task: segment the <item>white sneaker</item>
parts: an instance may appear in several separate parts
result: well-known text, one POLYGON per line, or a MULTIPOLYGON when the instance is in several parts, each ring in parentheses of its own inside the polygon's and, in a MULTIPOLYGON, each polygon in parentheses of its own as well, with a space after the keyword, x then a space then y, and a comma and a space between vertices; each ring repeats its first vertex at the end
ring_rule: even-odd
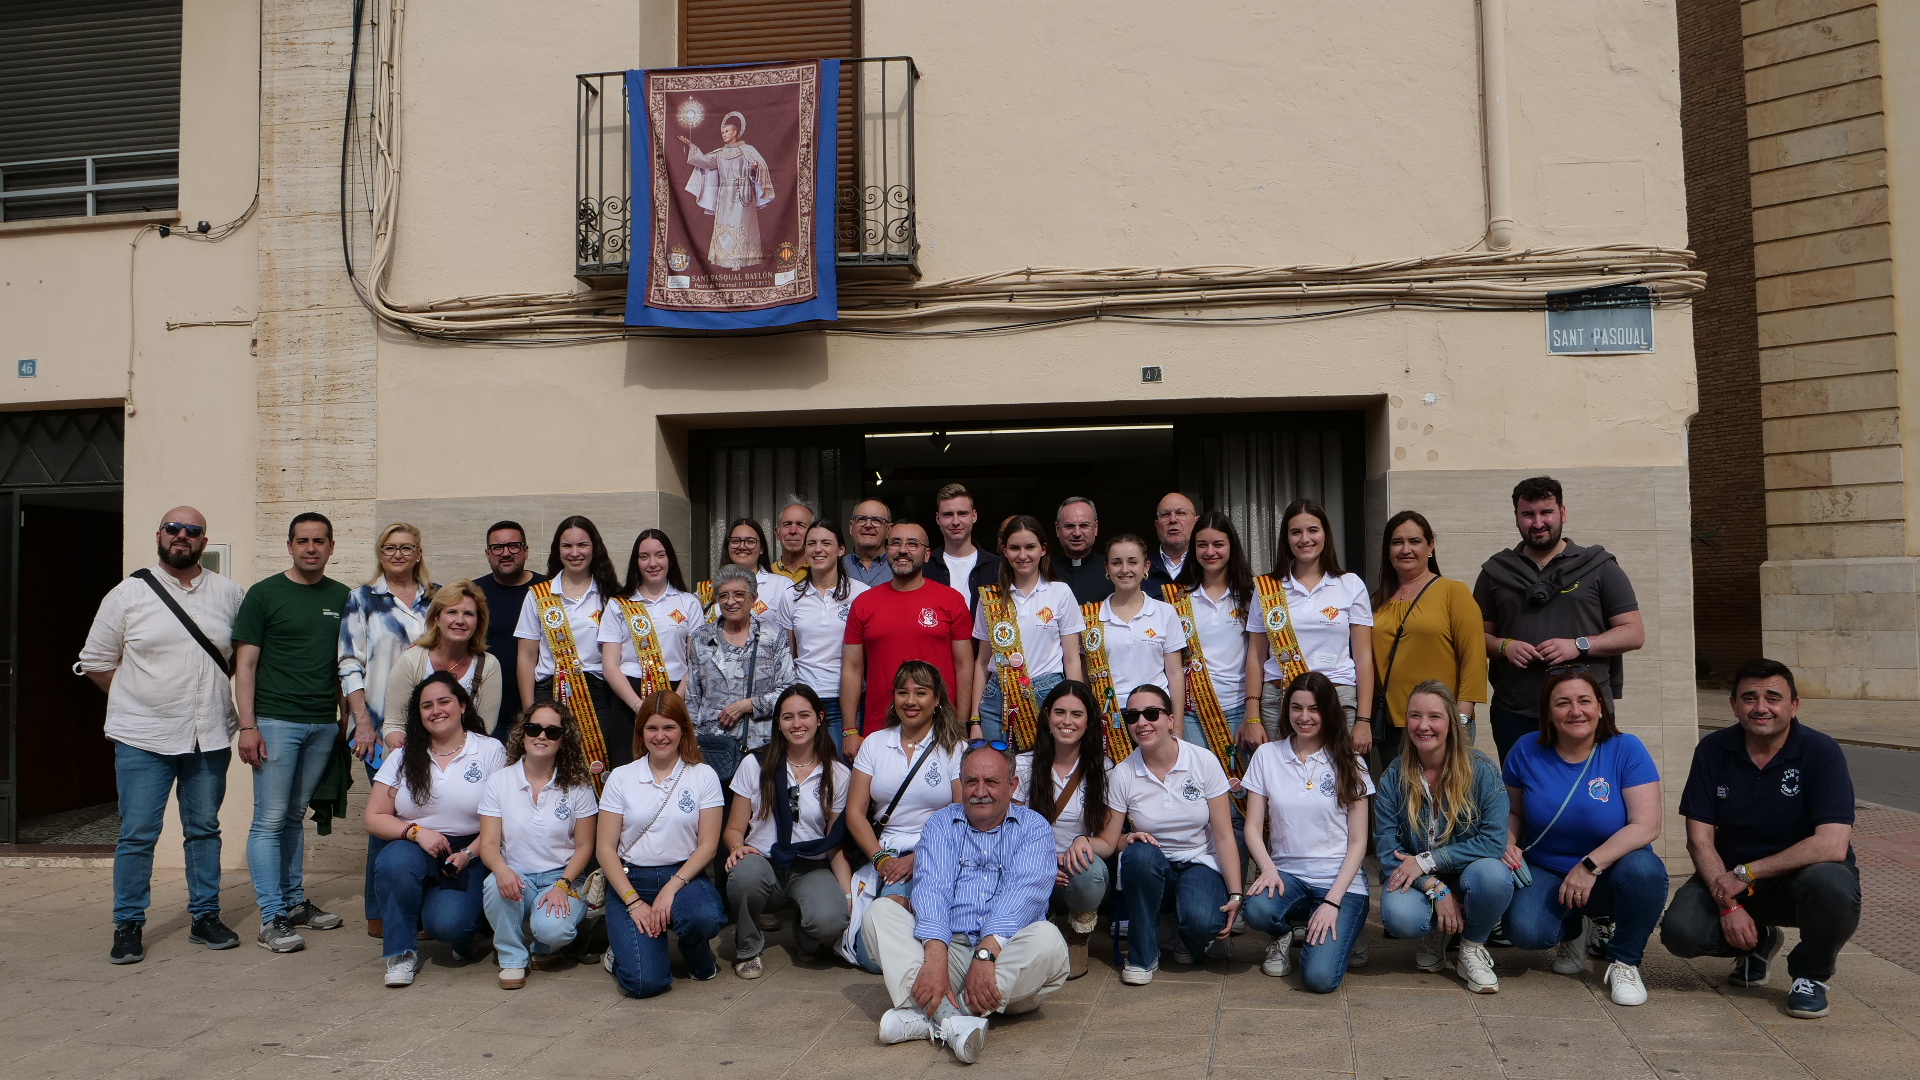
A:
POLYGON ((1581 932, 1572 939, 1560 943, 1556 948, 1552 964, 1552 970, 1563 975, 1579 975, 1586 971, 1588 962, 1587 942, 1590 934, 1590 924, 1583 918, 1581 932))
POLYGON ((1231 939, 1215 938, 1209 941, 1205 949, 1206 957, 1217 959, 1231 959, 1231 939))
POLYGON ((985 1045, 988 1021, 987 1017, 969 1016, 952 1016, 945 1019, 940 1025, 940 1039, 961 1063, 972 1064, 978 1060, 985 1045))
POLYGON ((1612 1001, 1619 1006, 1636 1006, 1644 1004, 1649 998, 1638 967, 1618 961, 1612 961, 1602 980, 1610 987, 1612 1001))
POLYGON ((615 966, 615 959, 610 947, 603 954, 602 966, 609 975, 613 974, 615 966))
POLYGON ((1433 973, 1443 971, 1446 966, 1446 949, 1449 933, 1437 927, 1421 939, 1414 954, 1414 962, 1417 970, 1433 973))
POLYGON ((1128 964, 1122 967, 1120 974, 1120 981, 1126 985, 1139 986, 1146 985, 1152 982, 1158 965, 1144 968, 1128 964))
POLYGON ((1190 966, 1195 963, 1195 959, 1183 940, 1177 937, 1173 941, 1165 945, 1164 950, 1174 963, 1185 966, 1190 966))
POLYGON ((1290 935, 1283 934, 1274 938, 1268 945, 1265 958, 1261 965, 1262 974, 1274 977, 1283 977, 1289 974, 1291 970, 1290 953, 1290 935))
POLYGON ((1355 942, 1350 950, 1347 963, 1348 970, 1363 968, 1370 962, 1370 950, 1369 937, 1363 926, 1355 942))
POLYGON ((504 990, 512 990, 522 988, 526 985, 527 971, 525 967, 519 968, 503 968, 499 970, 498 980, 500 987, 504 990))
POLYGON ((1458 950, 1456 970, 1471 992, 1490 994, 1499 992, 1499 981, 1495 973, 1491 954, 1484 944, 1474 943, 1463 939, 1458 950))
POLYGON ((890 1045, 921 1040, 935 1040, 935 1026, 923 1012, 915 1008, 893 1008, 884 1013, 879 1022, 879 1037, 882 1043, 890 1045))
POLYGON ((385 986, 392 988, 406 987, 413 984, 418 964, 418 954, 410 951, 387 959, 386 963, 385 986))

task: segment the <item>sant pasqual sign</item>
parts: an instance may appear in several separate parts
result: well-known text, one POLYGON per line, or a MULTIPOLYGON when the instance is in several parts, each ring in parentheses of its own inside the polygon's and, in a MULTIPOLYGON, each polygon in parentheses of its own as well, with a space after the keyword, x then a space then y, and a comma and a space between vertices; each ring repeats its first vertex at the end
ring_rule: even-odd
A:
POLYGON ((714 330, 744 329, 837 318, 833 213, 837 140, 838 60, 627 72, 627 86, 633 154, 632 257, 626 323, 714 330))
POLYGON ((1625 354, 1654 352, 1652 290, 1645 286, 1614 286, 1604 288, 1552 293, 1547 294, 1547 340, 1550 354, 1625 354))

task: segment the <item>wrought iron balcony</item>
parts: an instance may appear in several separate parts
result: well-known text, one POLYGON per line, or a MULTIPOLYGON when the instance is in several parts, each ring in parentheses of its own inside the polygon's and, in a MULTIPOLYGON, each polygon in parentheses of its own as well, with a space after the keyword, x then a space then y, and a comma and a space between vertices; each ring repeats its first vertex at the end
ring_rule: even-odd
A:
MULTIPOLYGON (((918 275, 915 219, 913 103, 917 70, 909 56, 842 59, 835 216, 837 262, 842 272, 918 275)), ((576 277, 592 280, 629 274, 633 135, 629 130, 624 71, 577 75, 576 176, 576 277)))
POLYGON ((178 205, 178 149, 158 150, 0 163, 0 221, 95 215, 147 210, 171 210, 178 205))

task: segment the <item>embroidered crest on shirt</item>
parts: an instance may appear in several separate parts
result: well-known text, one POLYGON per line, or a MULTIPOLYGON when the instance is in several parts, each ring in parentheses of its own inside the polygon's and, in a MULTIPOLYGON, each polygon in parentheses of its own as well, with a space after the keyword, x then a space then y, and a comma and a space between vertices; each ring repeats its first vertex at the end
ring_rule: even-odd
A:
POLYGON ((677 804, 680 810, 684 813, 693 813, 696 808, 695 800, 690 790, 683 790, 677 804))
POLYGON ((1053 621, 1054 613, 1050 607, 1044 607, 1037 613, 1037 619, 1040 624, 1045 625, 1053 621))
POLYGON ((1326 797, 1331 798, 1335 796, 1335 779, 1330 770, 1322 773, 1318 781, 1318 787, 1321 794, 1326 797))
POLYGON ((1587 787, 1588 794, 1591 799, 1604 803, 1610 801, 1611 790, 1609 782, 1603 777, 1596 777, 1588 782, 1587 787))
POLYGON ((935 610, 930 608, 923 608, 920 613, 918 620, 921 626, 928 628, 935 628, 938 624, 938 616, 935 610))
POLYGON ((930 786, 937 785, 940 781, 940 774, 938 762, 929 760, 924 773, 925 783, 930 786))
POLYGON ((1790 768, 1783 771, 1780 787, 1781 794, 1789 797, 1796 796, 1800 793, 1800 771, 1796 768, 1790 768))
POLYGON ((556 820, 564 821, 569 819, 572 815, 572 809, 569 802, 563 793, 554 807, 553 813, 556 820))
POLYGON ((669 612, 669 614, 676 624, 681 624, 685 623, 687 618, 684 612, 676 609, 669 612))
POLYGON ((469 765, 463 777, 469 783, 478 783, 482 781, 484 777, 480 764, 476 761, 472 761, 469 765))
POLYGON ((1182 796, 1189 801, 1200 801, 1203 797, 1201 790, 1194 778, 1190 776, 1186 779, 1181 791, 1182 796))
POLYGON ((1330 606, 1319 610, 1328 622, 1336 621, 1341 612, 1338 607, 1330 606))
POLYGON ((1728 799, 1730 794, 1729 789, 1726 785, 1720 785, 1716 787, 1716 799, 1721 800, 1728 799))
POLYGON ((1157 633, 1152 627, 1144 629, 1143 636, 1148 639, 1152 639, 1158 637, 1157 633))

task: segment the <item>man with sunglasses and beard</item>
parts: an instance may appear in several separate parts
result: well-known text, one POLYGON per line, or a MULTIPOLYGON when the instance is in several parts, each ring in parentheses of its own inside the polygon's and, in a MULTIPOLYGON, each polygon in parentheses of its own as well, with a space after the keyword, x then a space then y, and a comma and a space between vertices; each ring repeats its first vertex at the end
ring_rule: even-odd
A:
POLYGON ((220 921, 220 812, 237 718, 229 687, 233 625, 245 592, 236 582, 199 565, 207 541, 205 518, 191 506, 168 510, 156 532, 157 562, 120 583, 102 600, 75 668, 108 694, 104 733, 113 744, 121 826, 114 866, 114 939, 109 958, 112 964, 132 964, 144 959, 142 934, 151 894, 152 863, 170 792, 177 789, 184 836, 191 941, 219 951, 239 945, 238 935, 220 921))

